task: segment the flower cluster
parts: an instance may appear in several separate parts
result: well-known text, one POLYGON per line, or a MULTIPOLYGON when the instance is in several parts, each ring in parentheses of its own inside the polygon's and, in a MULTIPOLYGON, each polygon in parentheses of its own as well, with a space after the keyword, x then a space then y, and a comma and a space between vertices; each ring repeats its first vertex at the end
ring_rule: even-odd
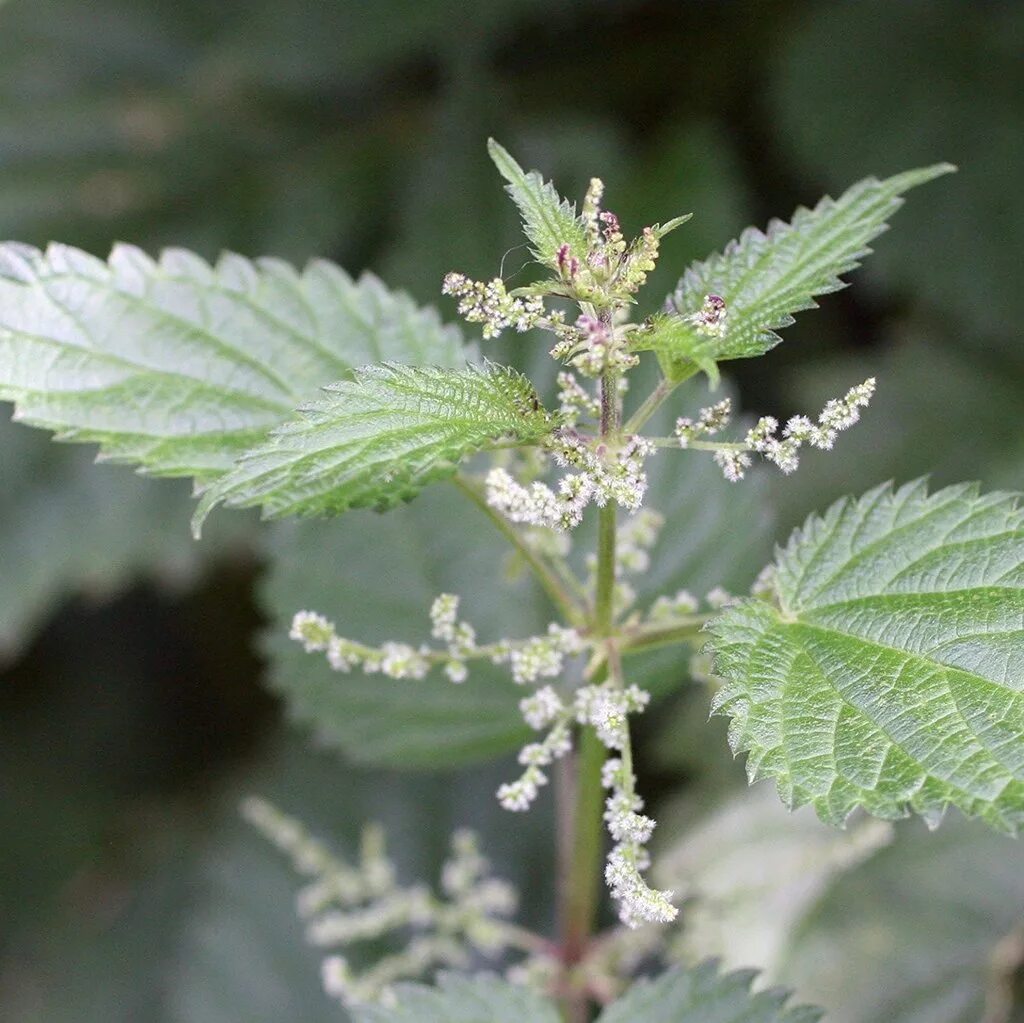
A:
POLYGON ((613 212, 601 208, 605 186, 599 178, 592 178, 582 204, 581 215, 587 238, 587 252, 574 252, 567 243, 560 246, 556 252, 553 266, 560 284, 578 301, 593 302, 600 305, 614 305, 628 302, 646 281, 648 273, 655 268, 663 229, 648 227, 630 243, 625 242, 618 216, 613 212))
POLYGON ((346 673, 356 665, 369 674, 380 672, 394 679, 424 678, 431 664, 429 649, 422 647, 418 649, 403 643, 387 642, 376 648, 361 644, 337 635, 334 625, 319 613, 303 610, 294 614, 289 637, 303 644, 306 652, 325 652, 332 669, 346 673))
POLYGON ((675 426, 675 434, 681 447, 685 449, 689 446, 690 442, 704 436, 711 436, 717 433, 729 423, 732 413, 731 399, 726 398, 715 404, 701 409, 696 420, 686 417, 678 417, 675 426))
POLYGON ((559 390, 559 414, 562 422, 569 427, 576 427, 581 418, 597 419, 600 415, 600 401, 595 395, 585 389, 571 372, 561 370, 556 377, 559 390))
POLYGON ((518 762, 526 768, 517 780, 500 786, 496 794, 500 804, 504 809, 516 812, 528 810, 537 797, 540 788, 548 783, 547 775, 543 769, 569 753, 572 747, 570 729, 571 713, 552 687, 546 686, 519 702, 520 710, 526 723, 536 731, 550 730, 542 742, 526 744, 520 752, 518 762))
POLYGON ((510 666, 513 681, 520 685, 532 683, 543 677, 555 677, 562 673, 565 657, 581 653, 583 642, 575 630, 552 622, 545 634, 518 640, 503 639, 493 644, 479 645, 472 625, 459 619, 459 598, 451 594, 440 594, 430 608, 431 635, 445 644, 443 648, 417 647, 390 641, 378 647, 372 647, 338 636, 334 625, 322 615, 311 611, 300 611, 294 616, 289 636, 302 644, 307 652, 324 652, 333 669, 345 672, 358 665, 367 673, 381 673, 397 679, 423 678, 432 666, 440 663, 451 682, 462 683, 468 676, 467 661, 485 659, 510 666))
POLYGON ((727 425, 731 414, 731 407, 728 399, 701 410, 697 420, 682 417, 676 422, 675 434, 682 448, 696 446, 712 450, 714 459, 728 481, 742 480, 752 464, 751 453, 759 454, 789 475, 799 466, 799 450, 806 444, 824 450, 831 450, 839 433, 858 422, 861 409, 868 405, 876 387, 876 379, 871 378, 852 388, 841 398, 828 400, 815 422, 803 414, 791 417, 779 435, 780 424, 773 416, 762 416, 747 432, 742 442, 719 444, 701 441, 701 437, 713 435, 727 425))
POLYGON ((610 370, 620 374, 636 366, 640 358, 630 351, 626 336, 614 327, 610 314, 601 317, 585 314, 577 319, 574 325, 559 324, 556 329, 559 340, 550 352, 552 357, 569 363, 585 376, 595 378, 610 370))
POLYGON ((655 820, 641 813, 643 801, 636 792, 636 779, 631 769, 632 757, 627 715, 642 711, 649 701, 649 694, 635 686, 620 688, 606 685, 582 687, 576 694, 576 719, 593 726, 601 742, 610 750, 621 752, 621 756, 609 758, 602 769, 602 785, 611 792, 606 800, 604 820, 615 844, 606 861, 605 877, 614 899, 618 902, 620 920, 629 927, 636 927, 642 922, 668 922, 676 918, 677 910, 671 903, 672 893, 650 889, 642 875, 650 863, 646 847, 655 826, 655 820))
POLYGON ((648 485, 643 460, 656 450, 651 442, 639 436, 629 437, 620 449, 611 453, 601 444, 596 448, 572 430, 563 430, 552 453, 557 465, 581 470, 563 477, 556 491, 538 480, 527 486, 519 484, 505 468, 493 468, 486 478, 487 503, 514 522, 560 530, 575 528, 581 522, 584 510, 592 502, 602 507, 610 500, 633 512, 641 506, 648 485))
POLYGON ((611 792, 606 800, 604 819, 614 844, 607 861, 605 875, 612 894, 619 904, 620 920, 632 928, 643 922, 670 922, 678 914, 671 902, 672 893, 650 889, 641 873, 650 865, 646 849, 656 821, 641 813, 643 802, 636 792, 636 780, 630 766, 632 759, 628 721, 629 715, 643 711, 651 699, 648 693, 634 685, 623 687, 607 683, 577 688, 570 706, 550 687, 545 687, 519 704, 525 719, 536 730, 550 729, 542 742, 526 745, 519 756, 526 770, 518 779, 499 788, 497 795, 502 807, 516 812, 528 809, 548 780, 543 768, 571 751, 571 722, 592 726, 604 747, 621 754, 606 761, 602 773, 602 785, 611 792))
POLYGON ((297 895, 297 912, 306 924, 307 941, 319 948, 346 947, 394 936, 406 939, 404 948, 380 959, 359 974, 345 957, 332 953, 322 963, 322 981, 327 992, 348 1007, 389 1000, 393 982, 417 978, 438 967, 469 967, 474 953, 495 959, 518 944, 516 930, 506 921, 516 910, 517 899, 514 890, 504 881, 488 876, 489 864, 481 854, 474 833, 463 830, 452 835, 450 856, 442 868, 438 895, 422 884, 403 886, 397 882, 395 868, 387 856, 381 829, 371 825, 364 832, 359 863, 352 866, 333 854, 300 824, 260 798, 246 799, 241 812, 269 841, 290 857, 295 870, 311 880, 297 895))
POLYGON ((707 337, 719 339, 724 337, 726 329, 727 311, 726 303, 721 296, 714 294, 707 294, 704 299, 701 309, 687 318, 700 334, 707 337))
POLYGON ((538 297, 519 298, 509 295, 501 278, 495 278, 488 282, 474 281, 460 273, 450 272, 443 278, 442 293, 458 298, 458 312, 470 323, 483 323, 483 338, 488 339, 496 337, 504 330, 511 327, 520 332, 525 332, 537 326, 545 312, 542 299, 538 297))

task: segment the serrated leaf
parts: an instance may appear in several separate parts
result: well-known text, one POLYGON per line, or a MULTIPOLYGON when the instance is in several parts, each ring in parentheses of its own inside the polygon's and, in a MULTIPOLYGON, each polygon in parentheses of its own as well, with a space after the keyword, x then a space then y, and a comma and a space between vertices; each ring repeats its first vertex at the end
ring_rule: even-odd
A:
POLYGON ((634 351, 654 351, 664 367, 668 367, 671 380, 680 382, 698 370, 706 374, 711 388, 717 388, 720 382, 720 372, 717 365, 719 339, 700 334, 686 319, 677 315, 658 315, 630 338, 630 348, 634 351))
POLYGON ((439 975, 437 987, 402 983, 395 987, 396 1003, 390 1007, 376 1006, 354 1010, 354 1023, 560 1023, 561 1017, 552 1003, 524 987, 514 985, 495 976, 485 975, 469 977, 448 973, 439 975))
MULTIPOLYGON (((884 179, 867 178, 850 187, 838 200, 823 198, 813 210, 799 207, 790 223, 773 219, 766 232, 749 227, 721 253, 689 266, 668 303, 683 318, 699 313, 707 294, 719 295, 726 301, 725 335, 715 340, 713 355, 716 360, 754 357, 765 353, 781 340, 775 332, 793 323, 793 314, 816 306, 815 297, 844 288, 841 276, 857 267, 869 250, 869 242, 886 229, 886 222, 902 203, 902 193, 955 169, 950 164, 937 164, 884 179)), ((671 350, 659 356, 669 376, 676 378, 687 363, 688 351, 701 338, 696 326, 688 326, 695 338, 680 344, 679 369, 671 350)))
POLYGON ((634 984, 625 995, 602 1012, 596 1023, 814 1023, 821 1018, 821 1010, 808 1006, 786 1007, 790 993, 779 989, 751 992, 751 986, 757 975, 757 970, 742 970, 720 975, 717 962, 709 961, 689 970, 674 969, 651 981, 642 980, 634 984))
POLYGON ((488 151, 499 171, 508 183, 506 189, 520 210, 526 235, 532 243, 535 257, 548 266, 557 266, 557 251, 561 245, 568 244, 573 253, 581 255, 589 249, 584 225, 577 216, 575 205, 562 198, 552 184, 544 181, 542 175, 536 171, 525 172, 510 154, 491 138, 488 142, 488 151))
POLYGON ((385 510, 410 499, 429 482, 451 475, 462 458, 506 441, 532 443, 550 434, 557 420, 541 407, 532 383, 514 370, 489 364, 457 371, 434 367, 414 367, 388 363, 358 369, 354 380, 328 385, 327 398, 300 409, 301 418, 274 430, 266 443, 244 454, 233 469, 207 491, 195 514, 197 530, 211 509, 222 502, 235 507, 261 506, 266 517, 334 514, 360 506, 385 510))
POLYGON ((272 428, 283 423, 326 382, 344 377, 357 365, 389 359, 457 366, 461 355, 458 331, 442 326, 433 311, 417 309, 405 296, 388 292, 375 277, 365 276, 356 283, 332 263, 315 261, 300 273, 279 260, 252 261, 227 253, 214 266, 183 250, 166 250, 156 262, 134 247, 118 245, 106 263, 75 248, 53 244, 44 252, 16 243, 0 244, 0 397, 16 402, 18 420, 58 432, 61 439, 99 443, 103 458, 134 463, 154 474, 195 477, 202 485, 226 471, 240 454, 262 442, 272 428))
POLYGON ((735 750, 747 751, 750 778, 773 777, 787 805, 813 804, 823 819, 840 824, 857 805, 885 819, 916 811, 935 821, 949 804, 1002 830, 1016 832, 1024 817, 1024 513, 1011 493, 980 495, 976 487, 961 484, 931 494, 920 480, 899 488, 879 487, 857 500, 843 500, 796 532, 776 560, 779 608, 750 599, 726 611, 710 627, 718 671, 726 678, 714 706, 732 717, 731 740, 735 750))

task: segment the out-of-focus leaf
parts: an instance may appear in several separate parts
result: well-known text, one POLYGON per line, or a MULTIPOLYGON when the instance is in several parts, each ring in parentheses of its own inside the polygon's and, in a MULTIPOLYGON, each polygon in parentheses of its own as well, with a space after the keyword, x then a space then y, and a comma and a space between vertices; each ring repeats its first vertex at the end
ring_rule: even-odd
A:
MULTIPOLYGON (((992 972, 997 945, 1018 930, 1024 910, 1024 845, 952 815, 935 833, 912 821, 893 826, 862 819, 841 833, 819 822, 807 809, 789 814, 766 789, 740 794, 704 819, 672 849, 656 856, 660 883, 683 883, 691 897, 685 912, 685 928, 673 951, 687 961, 710 953, 723 956, 727 966, 755 961, 765 965, 767 981, 793 986, 802 998, 826 1007, 827 1019, 839 1023, 975 1023, 984 1017, 986 989, 1001 981, 992 972), (896 836, 891 843, 880 842, 891 829, 896 836)), ((671 812, 662 825, 672 828, 671 812)))
MULTIPOLYGON (((832 188, 854 176, 944 159, 957 163, 964 173, 909 209, 895 237, 887 241, 873 267, 879 279, 926 297, 939 309, 952 314, 968 338, 978 328, 1004 336, 1011 347, 1018 345, 1024 313, 1024 291, 1019 286, 1019 254, 1024 246, 1024 205, 1020 201, 1020 182, 1024 174, 1024 134, 1018 129, 1024 112, 1024 63, 1020 59, 1020 41, 1024 26, 1024 6, 997 2, 976 17, 954 0, 921 0, 901 5, 898 18, 887 0, 870 0, 861 4, 812 4, 803 23, 790 35, 780 61, 774 92, 776 120, 773 130, 789 141, 798 159, 832 188)), ((954 335, 957 345, 965 335, 958 329, 954 335)))
POLYGON ((166 971, 193 893, 193 823, 164 811, 129 819, 136 829, 137 847, 121 851, 122 860, 103 861, 100 849, 96 850, 98 862, 85 864, 65 891, 61 912, 47 912, 31 936, 24 935, 5 961, 0 982, 0 1016, 10 1023, 112 1023, 165 1023, 166 971))
POLYGON ((2 422, 0 429, 0 546, 0 658, 17 653, 57 604, 73 595, 108 599, 141 578, 177 589, 190 585, 211 561, 250 548, 256 540, 249 522, 236 515, 217 522, 202 546, 192 540, 187 523, 194 504, 185 483, 140 479, 112 467, 94 465, 88 451, 52 444, 42 434, 2 422))
POLYGON ((395 1005, 375 1006, 356 1011, 353 1018, 357 1023, 559 1023, 561 1017, 553 1004, 525 987, 514 985, 495 976, 468 977, 450 973, 439 976, 436 986, 416 985, 398 985, 395 991, 395 1005))
MULTIPOLYGON (((307 92, 282 104, 270 62, 239 43, 240 33, 275 3, 205 5, 197 0, 183 0, 171 9, 152 0, 97 0, 84 6, 72 0, 35 0, 7 5, 0 16, 0 238, 16 237, 40 245, 57 236, 88 249, 107 247, 112 238, 132 238, 150 248, 186 244, 211 256, 226 248, 268 252, 298 260, 352 246, 352 236, 374 222, 392 156, 386 129, 354 132, 349 124, 323 129, 321 114, 326 69, 318 64, 307 92)), ((315 23, 324 5, 307 0, 288 7, 294 22, 315 23)), ((333 37, 332 63, 341 61, 337 37, 333 37)))
POLYGON ((265 442, 242 455, 233 469, 214 483, 201 500, 194 519, 198 528, 214 506, 222 502, 234 507, 262 506, 265 517, 336 514, 357 507, 372 507, 382 512, 414 497, 425 485, 451 476, 464 458, 507 442, 537 443, 550 436, 559 420, 542 407, 531 382, 513 369, 490 364, 455 370, 429 366, 407 366, 388 362, 357 369, 353 380, 327 385, 324 398, 299 410, 299 417, 274 430, 265 442))
POLYGON ((751 986, 758 972, 750 969, 720 975, 717 963, 709 962, 688 970, 674 969, 653 980, 639 980, 616 1002, 607 1007, 598 1018, 598 1023, 817 1023, 822 1011, 806 1005, 787 1006, 791 993, 779 989, 751 992, 751 986))
POLYGON ((893 825, 861 816, 845 830, 829 828, 808 809, 788 814, 768 787, 761 786, 736 794, 694 826, 688 805, 684 814, 669 809, 661 814, 660 831, 684 836, 673 845, 663 843, 654 860, 658 884, 675 890, 682 904, 683 931, 673 945, 673 953, 689 963, 710 955, 721 957, 726 967, 737 968, 755 963, 775 980, 794 931, 839 876, 863 861, 892 839, 893 825))
POLYGON ((957 819, 946 822, 936 833, 909 824, 900 826, 898 840, 850 873, 839 878, 794 931, 777 978, 796 985, 802 996, 825 1004, 834 1023, 974 1023, 985 1018, 986 1007, 996 1008, 995 998, 1009 992, 1013 1003, 1017 961, 998 952, 1009 941, 1019 948, 1019 930, 1024 911, 1024 847, 1020 842, 987 832, 982 825, 957 819))
POLYGON ((977 486, 960 484, 930 494, 921 480, 897 489, 885 484, 856 499, 842 500, 795 532, 775 561, 777 605, 751 598, 727 609, 709 625, 717 672, 726 677, 714 705, 733 719, 729 737, 734 750, 746 753, 749 778, 773 778, 787 806, 813 805, 823 819, 839 824, 858 806, 887 819, 914 811, 935 820, 951 805, 1015 834, 1024 820, 1024 702, 1020 690, 1024 666, 1024 514, 1014 493, 980 494, 977 486))

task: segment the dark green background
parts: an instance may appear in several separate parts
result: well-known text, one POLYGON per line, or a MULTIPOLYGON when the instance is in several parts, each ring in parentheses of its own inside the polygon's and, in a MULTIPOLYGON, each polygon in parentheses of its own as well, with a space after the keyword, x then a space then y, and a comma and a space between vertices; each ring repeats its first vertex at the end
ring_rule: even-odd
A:
MULTIPOLYGON (((666 241, 649 300, 657 303, 690 259, 707 254, 752 221, 761 224, 865 176, 948 159, 962 170, 914 194, 851 289, 826 298, 822 311, 805 313, 766 359, 732 366, 745 409, 782 415, 813 409, 871 373, 880 379, 876 402, 831 455, 809 455, 796 476, 763 487, 778 535, 840 493, 927 473, 938 483, 967 478, 1020 489, 1024 483, 1024 198, 1024 4, 1009 2, 645 2, 225 0, 8 0, 0 5, 0 235, 42 245, 55 238, 104 255, 113 240, 289 257, 332 256, 353 273, 368 268, 425 301, 437 301, 440 276, 453 267, 481 276, 524 263, 514 217, 483 148, 490 134, 574 195, 597 173, 628 230, 690 210, 695 219, 666 241)), ((137 1023, 337 1019, 316 988, 315 969, 291 921, 290 883, 271 854, 231 821, 239 785, 274 794, 347 842, 367 808, 398 823, 400 857, 412 876, 433 864, 450 822, 482 821, 492 851, 507 871, 544 886, 543 819, 508 843, 509 828, 488 799, 495 777, 412 783, 396 775, 358 776, 337 757, 300 752, 307 738, 284 740, 279 706, 260 686, 258 581, 264 536, 249 518, 224 514, 199 549, 187 537, 188 489, 86 464, 91 456, 3 422, 0 438, 0 1017, 17 1021, 137 1023)), ((736 776, 729 766, 703 767, 702 706, 679 710, 674 733, 657 735, 644 764, 650 790, 708 792, 736 776)), ((902 1019, 971 1020, 971 1003, 902 1019)))

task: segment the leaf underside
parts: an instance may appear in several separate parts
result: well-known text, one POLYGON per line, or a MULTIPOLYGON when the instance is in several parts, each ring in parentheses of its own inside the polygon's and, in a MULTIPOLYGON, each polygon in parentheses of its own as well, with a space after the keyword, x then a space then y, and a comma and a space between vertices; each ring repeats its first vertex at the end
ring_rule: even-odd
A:
POLYGON ((1017 833, 1024 815, 1024 513, 1011 493, 980 494, 974 485, 958 485, 929 495, 923 480, 900 487, 880 486, 859 499, 839 501, 823 517, 811 517, 776 557, 778 608, 751 599, 729 609, 709 626, 718 672, 725 678, 714 708, 730 716, 733 750, 747 752, 750 779, 772 777, 787 805, 813 804, 822 819, 840 824, 858 805, 882 818, 898 818, 914 811, 935 823, 949 804, 1004 831, 1017 833))
POLYGON ((348 377, 355 366, 391 359, 455 367, 466 361, 459 332, 368 274, 355 282, 331 262, 313 261, 301 273, 278 259, 249 260, 229 252, 213 266, 185 250, 168 249, 155 261, 133 246, 116 245, 107 262, 65 245, 51 245, 45 252, 17 243, 0 244, 0 398, 16 402, 16 419, 56 432, 61 440, 99 443, 103 459, 139 464, 146 473, 194 477, 202 486, 229 469, 240 454, 263 441, 270 430, 292 418, 297 407, 315 398, 323 383, 348 377))
POLYGON ((266 517, 336 514, 353 507, 373 507, 381 511, 410 499, 431 481, 453 474, 458 460, 502 441, 530 443, 551 433, 556 420, 541 407, 531 383, 517 371, 488 364, 459 371, 388 363, 356 370, 355 379, 326 386, 327 397, 300 410, 300 418, 275 430, 266 443, 241 456, 235 468, 206 491, 194 517, 197 528, 215 505, 222 502, 238 507, 261 505, 266 517))
POLYGON ((665 305, 674 315, 674 343, 657 348, 665 372, 672 378, 688 375, 687 368, 708 359, 721 360, 762 356, 781 340, 776 332, 792 323, 797 312, 816 307, 815 297, 844 288, 841 276, 858 267, 863 257, 870 253, 869 243, 887 228, 886 220, 902 205, 902 193, 955 169, 950 164, 937 164, 884 179, 868 178, 853 185, 836 200, 824 197, 813 210, 799 207, 789 224, 775 218, 764 232, 751 226, 719 253, 689 267, 665 305), (726 302, 727 313, 724 337, 714 339, 703 335, 686 319, 699 312, 708 294, 720 295, 726 302))

